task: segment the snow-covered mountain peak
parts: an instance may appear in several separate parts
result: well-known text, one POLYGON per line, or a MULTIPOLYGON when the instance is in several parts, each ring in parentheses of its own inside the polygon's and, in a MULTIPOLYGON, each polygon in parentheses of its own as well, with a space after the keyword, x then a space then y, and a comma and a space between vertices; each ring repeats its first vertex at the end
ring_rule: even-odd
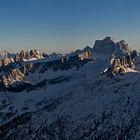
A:
POLYGON ((111 37, 106 37, 102 40, 96 40, 93 48, 93 52, 105 54, 110 55, 114 54, 118 56, 123 54, 127 54, 127 53, 131 52, 131 49, 129 48, 127 43, 123 40, 120 41, 116 43, 114 41, 111 37))
MULTIPOLYGON (((127 44, 123 41, 116 43, 110 38, 108 37, 96 43, 95 44, 95 48, 86 47, 85 49, 76 51, 66 55, 57 57, 57 54, 53 54, 52 57, 44 53, 43 55, 47 57, 31 61, 14 61, 0 67, 0 139, 4 140, 9 139, 15 139, 19 140, 32 139, 57 140, 87 140, 102 139, 106 140, 111 139, 111 140, 120 139, 126 140, 127 139, 139 139, 140 133, 140 129, 139 125, 140 119, 140 100, 139 102, 140 94, 139 95, 140 87, 140 57, 135 50, 127 52, 127 44), (112 46, 120 48, 127 53, 114 54, 114 47, 112 50, 112 46), (99 51, 109 51, 104 53, 99 51)), ((26 53, 22 51, 20 56, 24 56, 26 53)), ((32 56, 35 56, 34 52, 31 52, 32 56)))

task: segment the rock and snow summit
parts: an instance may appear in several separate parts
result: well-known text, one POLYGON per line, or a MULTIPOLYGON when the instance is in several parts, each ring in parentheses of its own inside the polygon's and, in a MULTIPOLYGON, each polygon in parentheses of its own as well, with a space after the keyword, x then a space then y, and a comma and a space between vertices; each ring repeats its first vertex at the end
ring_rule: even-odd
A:
POLYGON ((36 50, 30 51, 28 52, 22 51, 18 54, 12 56, 8 53, 0 53, 1 57, 0 74, 0 139, 3 140, 23 140, 27 139, 36 140, 117 140, 125 140, 140 139, 140 72, 139 74, 140 66, 140 56, 136 50, 131 50, 126 42, 122 40, 116 43, 112 39, 111 37, 105 37, 104 39, 95 41, 94 47, 92 48, 88 46, 82 50, 78 50, 72 53, 65 55, 54 53, 51 55, 44 53, 40 53, 36 50))

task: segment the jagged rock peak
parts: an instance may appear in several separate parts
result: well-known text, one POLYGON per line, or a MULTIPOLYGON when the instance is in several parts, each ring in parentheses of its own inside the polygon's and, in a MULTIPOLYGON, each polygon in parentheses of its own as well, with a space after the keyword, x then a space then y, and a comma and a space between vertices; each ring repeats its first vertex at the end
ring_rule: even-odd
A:
POLYGON ((126 53, 131 52, 131 49, 129 48, 127 43, 123 40, 120 41, 116 43, 115 42, 112 37, 108 36, 109 37, 106 37, 102 40, 96 40, 93 48, 93 51, 97 53, 110 54, 110 55, 115 54, 117 57, 117 55, 121 55, 126 53))
POLYGON ((112 78, 112 76, 120 73, 127 72, 135 71, 135 60, 133 59, 132 58, 130 53, 126 54, 125 56, 121 56, 117 57, 114 55, 112 55, 112 59, 111 59, 109 67, 106 69, 105 69, 103 73, 107 73, 107 76, 111 76, 112 78))
POLYGON ((3 66, 5 66, 9 64, 14 62, 14 59, 12 58, 5 57, 2 59, 0 59, 0 67, 3 66))
POLYGON ((16 62, 19 61, 29 60, 35 58, 33 59, 38 59, 43 57, 41 53, 36 49, 33 49, 29 51, 21 50, 19 54, 18 52, 15 56, 15 60, 16 62))
POLYGON ((106 36, 104 39, 104 40, 109 41, 113 41, 114 39, 110 36, 106 36))
POLYGON ((132 50, 128 47, 128 43, 124 40, 122 40, 118 42, 117 41, 116 46, 125 51, 129 51, 128 52, 132 50))
POLYGON ((0 58, 2 59, 9 56, 9 52, 8 52, 5 50, 0 50, 0 58))
POLYGON ((88 46, 87 45, 84 49, 84 51, 92 51, 92 48, 88 46))
POLYGON ((97 53, 102 53, 109 54, 107 53, 112 54, 114 52, 115 48, 115 43, 111 37, 106 37, 102 40, 96 40, 93 48, 93 51, 97 53))

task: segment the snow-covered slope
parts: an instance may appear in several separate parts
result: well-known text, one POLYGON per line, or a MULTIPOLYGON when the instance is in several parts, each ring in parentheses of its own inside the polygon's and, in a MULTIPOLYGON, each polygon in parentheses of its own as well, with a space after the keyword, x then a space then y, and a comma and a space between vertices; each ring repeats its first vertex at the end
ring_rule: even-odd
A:
POLYGON ((59 139, 57 140, 66 139, 76 140, 95 139, 135 139, 139 138, 140 132, 139 128, 140 116, 140 103, 139 99, 140 97, 139 93, 140 89, 140 82, 139 80, 140 76, 139 72, 129 72, 122 75, 117 75, 112 78, 105 75, 100 75, 103 69, 107 68, 108 57, 101 57, 97 57, 96 62, 92 61, 85 65, 79 69, 74 68, 67 71, 61 72, 57 72, 56 77, 64 75, 69 78, 61 81, 57 83, 45 85, 38 89, 29 91, 25 90, 17 94, 6 91, 0 93, 0 125, 0 131, 1 139, 59 139))
POLYGON ((82 55, 72 55, 67 57, 63 57, 55 60, 47 61, 37 61, 33 62, 28 61, 28 63, 24 63, 16 64, 14 65, 16 66, 10 65, 10 67, 4 67, 1 72, 0 81, 0 91, 6 91, 8 90, 14 92, 19 92, 25 90, 35 89, 46 84, 51 84, 63 81, 70 79, 68 75, 69 75, 74 68, 79 69, 89 62, 93 60, 92 54, 89 55, 89 58, 86 52, 85 57, 83 52, 82 55), (65 76, 65 73, 67 73, 67 76, 65 76))
MULTIPOLYGON (((138 56, 132 61, 135 65, 135 69, 128 64, 124 56, 122 63, 118 60, 123 58, 117 58, 117 66, 114 66, 111 72, 117 68, 123 67, 125 71, 109 76, 106 73, 102 74, 105 69, 112 67, 110 54, 96 53, 93 52, 94 57, 96 57, 96 61, 86 61, 86 63, 81 63, 83 60, 76 63, 63 63, 67 64, 71 67, 62 67, 63 65, 58 65, 57 69, 53 70, 54 65, 56 62, 49 68, 47 67, 48 61, 46 62, 42 60, 31 64, 22 65, 23 69, 18 66, 19 71, 24 73, 23 78, 27 83, 33 85, 22 89, 20 92, 13 92, 4 89, 0 91, 0 139, 3 140, 31 140, 96 140, 117 140, 140 139, 140 92, 140 56, 138 56)), ((13 82, 22 81, 19 73, 17 79, 11 78, 13 82)), ((16 73, 12 72, 8 76, 12 77, 16 73)))

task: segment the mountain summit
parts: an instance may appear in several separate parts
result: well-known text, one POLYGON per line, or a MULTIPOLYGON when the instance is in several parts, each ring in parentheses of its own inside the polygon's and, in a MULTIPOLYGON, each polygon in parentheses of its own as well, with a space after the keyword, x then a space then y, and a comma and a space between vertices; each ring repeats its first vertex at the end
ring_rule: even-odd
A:
POLYGON ((127 43, 123 40, 120 41, 116 43, 114 41, 111 37, 106 37, 102 40, 96 40, 94 45, 93 48, 93 52, 106 54, 110 55, 114 54, 115 55, 120 55, 125 54, 129 52, 130 52, 130 48, 129 48, 127 43))
POLYGON ((88 46, 82 50, 78 50, 72 53, 64 55, 54 53, 50 55, 43 53, 44 58, 34 49, 28 52, 22 51, 15 57, 1 58, 1 62, 5 61, 5 63, 0 66, 0 140, 6 140, 10 139, 15 140, 24 140, 28 139, 39 140, 105 140, 117 140, 115 139, 124 140, 139 139, 140 133, 140 103, 139 99, 140 95, 139 93, 140 89, 140 57, 137 51, 129 49, 128 44, 123 40, 116 43, 113 41, 111 37, 105 37, 105 39, 96 41, 94 47, 92 48, 88 46))

